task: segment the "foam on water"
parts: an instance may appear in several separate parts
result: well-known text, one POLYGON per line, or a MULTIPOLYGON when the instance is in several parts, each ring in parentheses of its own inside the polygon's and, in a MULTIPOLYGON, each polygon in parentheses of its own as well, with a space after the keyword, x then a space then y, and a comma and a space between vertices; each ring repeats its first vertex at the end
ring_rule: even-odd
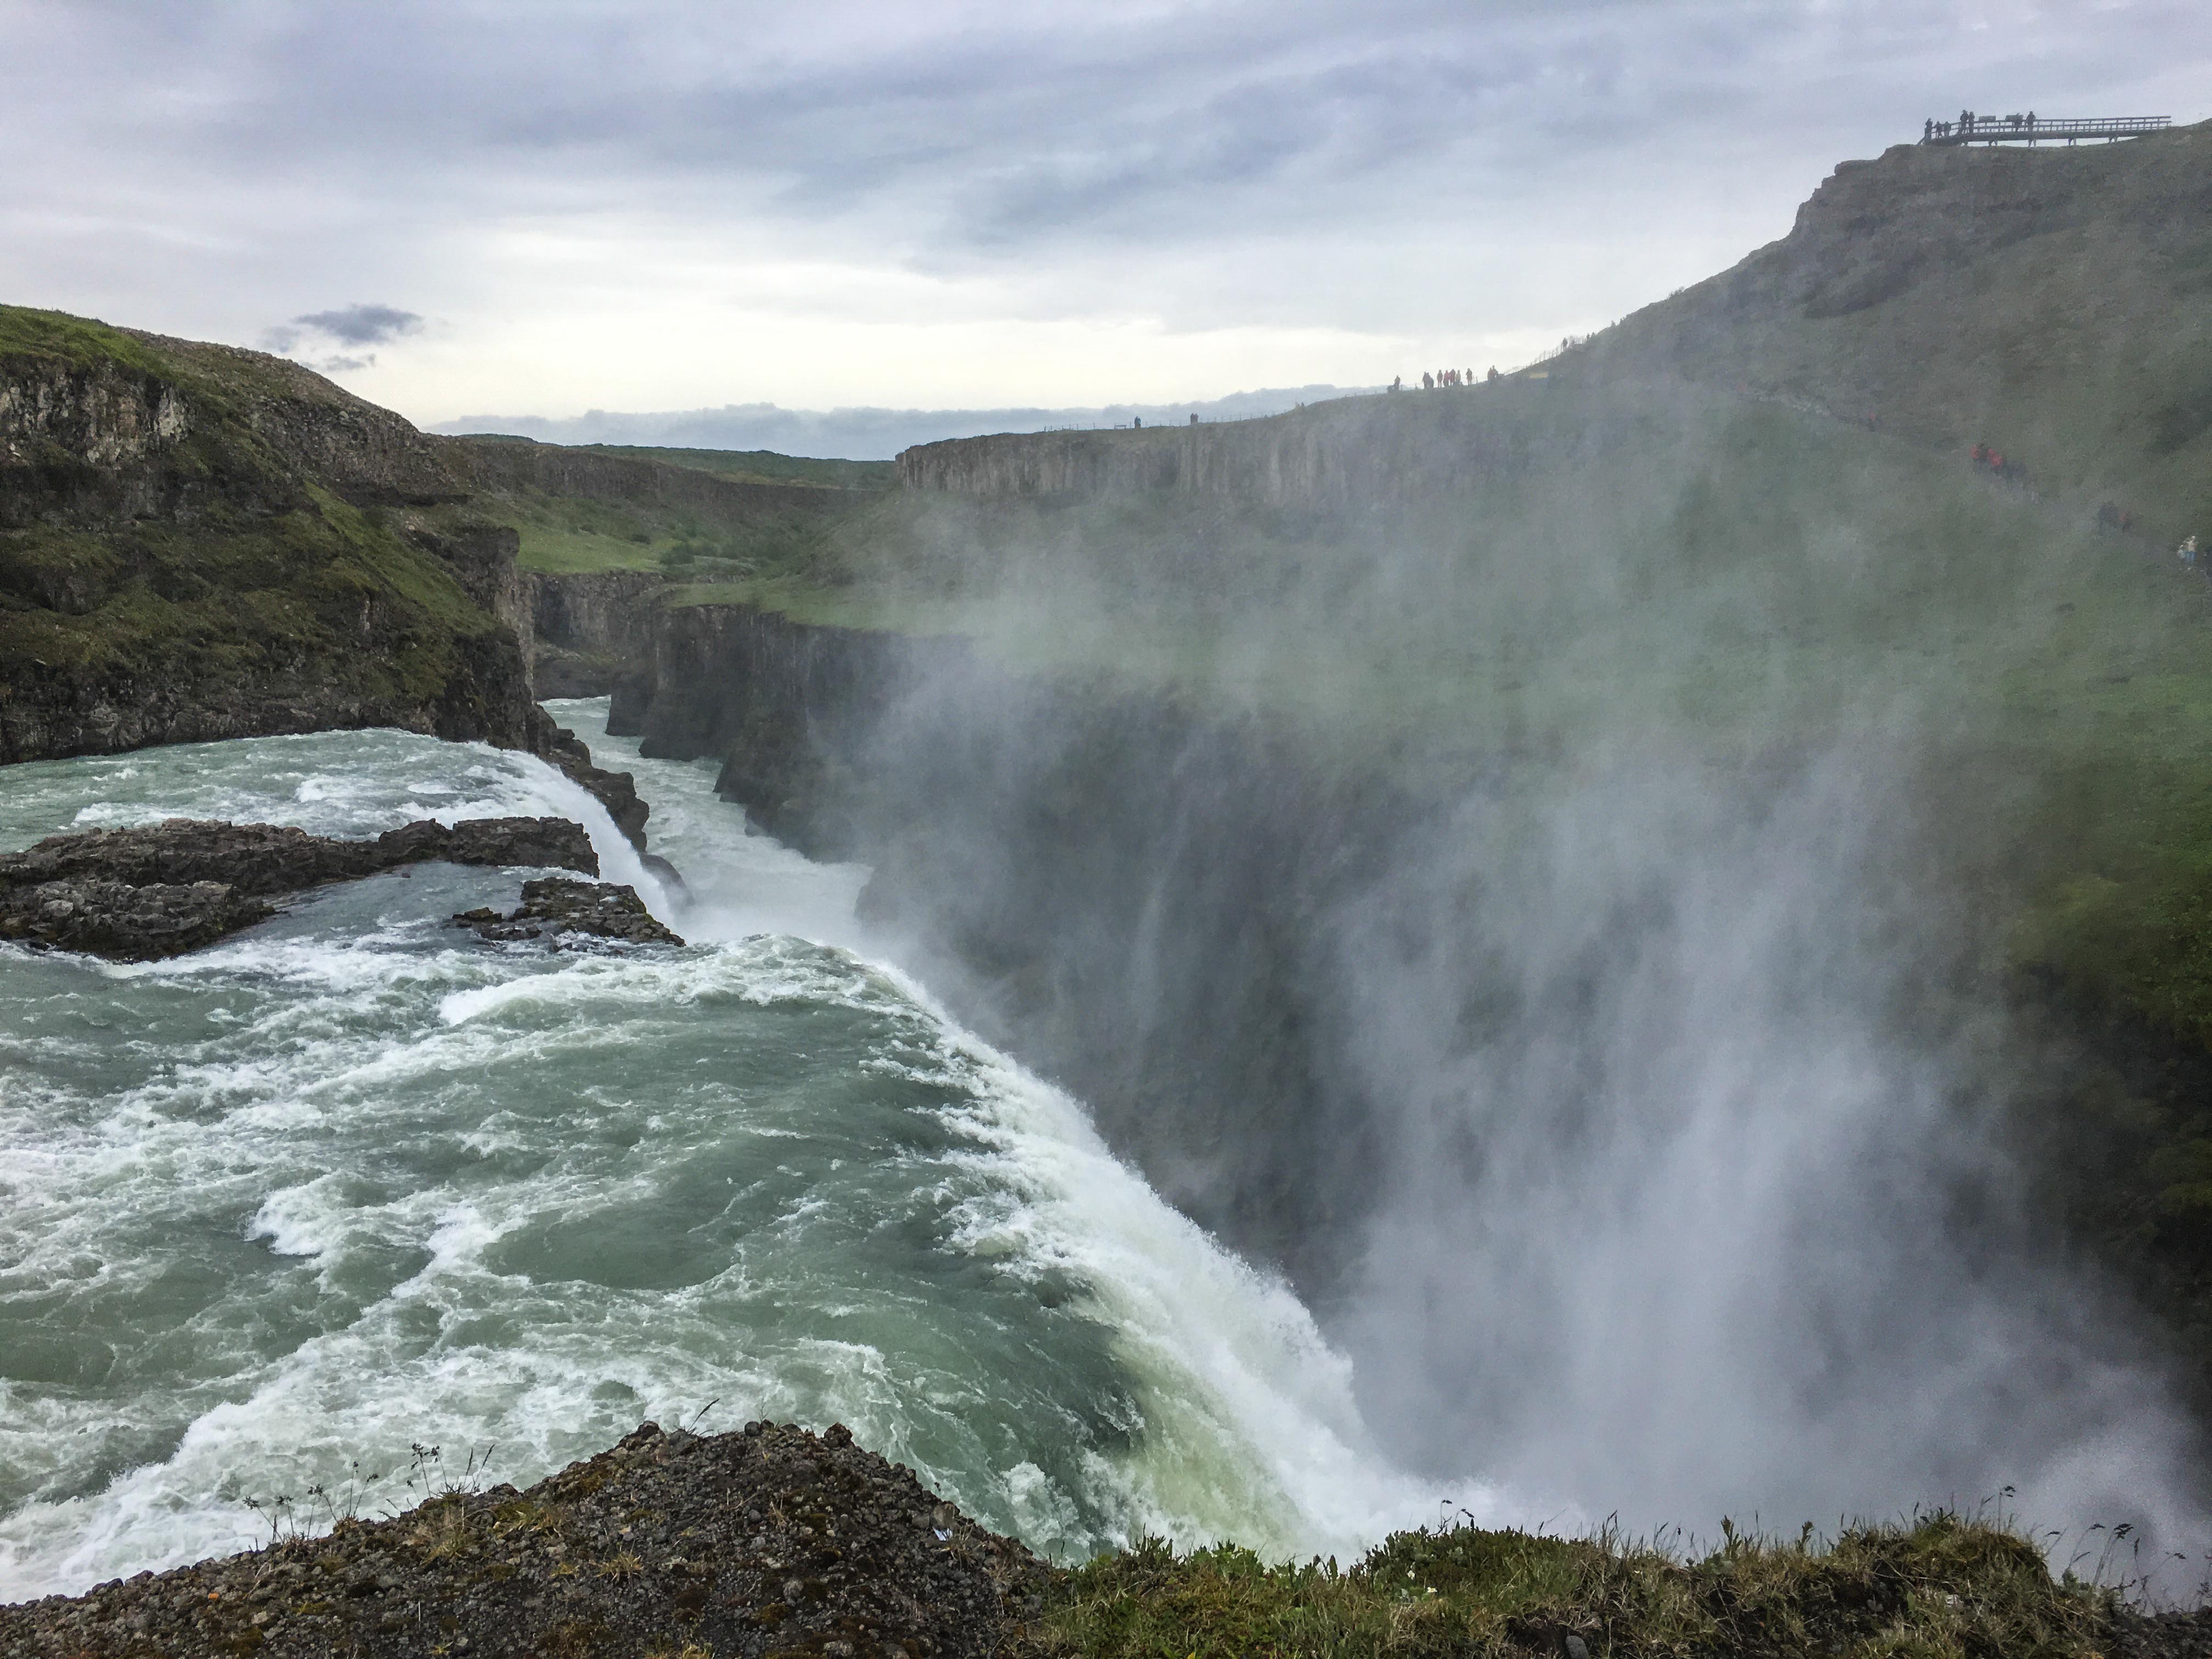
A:
POLYGON ((694 943, 687 950, 567 956, 479 944, 443 925, 453 910, 512 900, 517 875, 432 866, 327 890, 221 946, 168 963, 122 966, 0 951, 0 1596, 37 1595, 247 1543, 258 1523, 242 1499, 290 1494, 302 1519, 405 1504, 408 1446, 493 1447, 493 1477, 523 1483, 607 1443, 644 1416, 841 1420, 989 1522, 1067 1555, 1151 1528, 1188 1539, 1227 1534, 1281 1551, 1346 1550, 1456 1500, 1484 1516, 1505 1513, 1497 1495, 1401 1479, 1376 1459, 1353 1407, 1347 1370, 1286 1288, 1219 1249, 1108 1152, 1079 1105, 960 1029, 899 972, 867 961, 851 907, 866 871, 812 865, 744 830, 702 769, 631 761, 691 898, 662 890, 589 796, 532 758, 375 732, 246 742, 13 769, 0 844, 21 845, 56 829, 193 814, 365 835, 415 817, 558 812, 587 824, 609 878, 628 882, 694 943))

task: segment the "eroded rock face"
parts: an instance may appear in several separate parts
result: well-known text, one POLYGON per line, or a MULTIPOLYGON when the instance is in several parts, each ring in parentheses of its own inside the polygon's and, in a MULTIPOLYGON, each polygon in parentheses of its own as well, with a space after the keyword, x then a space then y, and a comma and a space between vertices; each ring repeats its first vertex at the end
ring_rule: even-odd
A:
POLYGON ((625 884, 576 881, 561 878, 544 878, 525 883, 522 905, 504 916, 487 907, 454 915, 453 924, 471 928, 485 939, 495 942, 520 942, 573 935, 629 943, 683 945, 686 941, 653 918, 634 889, 625 884))
POLYGON ((562 818, 475 819, 450 826, 424 820, 359 841, 313 836, 294 827, 179 819, 141 827, 54 836, 22 852, 0 854, 0 938, 122 960, 153 960, 200 948, 276 913, 266 897, 434 860, 473 866, 562 867, 597 875, 598 859, 582 827, 562 818))
POLYGON ((848 1431, 757 1424, 724 1436, 667 1435, 648 1422, 611 1449, 533 1486, 440 1498, 381 1523, 343 1522, 333 1534, 100 1587, 84 1595, 0 1607, 0 1656, 159 1654, 185 1659, 252 1652, 264 1659, 368 1654, 395 1659, 440 1654, 621 1656, 684 1651, 752 1659, 772 1653, 959 1659, 1002 1651, 1034 1611, 1048 1572, 1019 1542, 991 1534, 939 1501, 906 1468, 854 1446, 848 1431))

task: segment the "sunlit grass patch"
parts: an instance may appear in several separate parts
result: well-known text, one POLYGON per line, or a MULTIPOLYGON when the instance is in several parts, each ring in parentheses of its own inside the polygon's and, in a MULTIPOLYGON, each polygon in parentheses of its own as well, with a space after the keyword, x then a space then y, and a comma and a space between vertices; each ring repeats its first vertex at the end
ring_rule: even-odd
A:
POLYGON ((2095 1654, 2115 1607, 2110 1590, 2051 1574, 2034 1545, 2009 1529, 1944 1513, 1900 1524, 1851 1528, 1833 1540, 1757 1539, 1729 1530, 1721 1548, 1696 1559, 1608 1534, 1577 1540, 1466 1527, 1397 1534, 1347 1570, 1332 1561, 1271 1565, 1231 1545, 1179 1554, 1158 1538, 1065 1573, 1030 1640, 1029 1652, 1101 1659, 1187 1659, 1187 1656, 1539 1655, 1742 1656, 1746 1659, 1820 1655, 2029 1659, 2095 1654))

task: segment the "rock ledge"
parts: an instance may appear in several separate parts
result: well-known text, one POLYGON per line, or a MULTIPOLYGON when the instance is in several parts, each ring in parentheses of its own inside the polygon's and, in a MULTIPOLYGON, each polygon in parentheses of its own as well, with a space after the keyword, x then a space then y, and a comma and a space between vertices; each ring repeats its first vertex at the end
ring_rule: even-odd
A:
POLYGON ((86 1595, 0 1607, 0 1659, 153 1655, 185 1658, 335 1659, 337 1656, 616 1656, 690 1652, 726 1659, 799 1653, 834 1659, 964 1659, 994 1653, 1036 1608, 1049 1571, 1022 1546, 959 1516, 906 1469, 858 1448, 841 1425, 817 1436, 793 1425, 753 1424, 726 1436, 667 1435, 648 1422, 611 1449, 531 1487, 443 1496, 381 1522, 343 1522, 327 1537, 289 1540, 252 1553, 101 1585, 86 1595))
POLYGON ((423 861, 566 868, 597 875, 598 859, 582 827, 565 819, 510 817, 466 821, 453 825, 419 820, 368 841, 323 837, 291 827, 174 818, 144 827, 55 836, 25 851, 0 854, 0 938, 129 962, 167 957, 204 946, 276 913, 267 897, 423 861))

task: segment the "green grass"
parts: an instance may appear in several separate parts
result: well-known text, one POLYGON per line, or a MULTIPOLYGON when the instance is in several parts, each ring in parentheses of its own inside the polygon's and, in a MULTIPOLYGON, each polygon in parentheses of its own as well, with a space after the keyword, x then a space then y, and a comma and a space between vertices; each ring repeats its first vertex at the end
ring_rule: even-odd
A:
POLYGON ((115 365, 143 373, 161 373, 171 367, 162 355, 143 342, 99 321, 34 308, 0 306, 0 356, 41 359, 83 368, 115 365))
POLYGON ((525 520, 517 526, 520 537, 518 567, 526 572, 566 574, 619 570, 660 571, 666 554, 675 544, 674 538, 665 536, 640 542, 631 537, 525 520))
POLYGON ((889 460, 868 461, 794 457, 766 451, 736 451, 601 444, 578 446, 601 453, 654 460, 708 472, 740 482, 845 489, 884 490, 896 483, 896 466, 889 460))
POLYGON ((1757 1540, 1729 1532, 1721 1548, 1695 1559, 1607 1535, 1576 1540, 1469 1527, 1398 1534, 1346 1570, 1329 1562, 1268 1564, 1234 1545, 1179 1554, 1157 1539, 1063 1574, 1018 1653, 1079 1659, 1275 1659, 1561 1655, 1573 1638, 1591 1656, 1729 1655, 1729 1659, 2086 1659, 2102 1651, 2114 1609, 2111 1593, 2067 1576, 2055 1581, 2032 1542, 2002 1527, 1938 1513, 1905 1524, 1851 1528, 1833 1541, 1757 1540))

